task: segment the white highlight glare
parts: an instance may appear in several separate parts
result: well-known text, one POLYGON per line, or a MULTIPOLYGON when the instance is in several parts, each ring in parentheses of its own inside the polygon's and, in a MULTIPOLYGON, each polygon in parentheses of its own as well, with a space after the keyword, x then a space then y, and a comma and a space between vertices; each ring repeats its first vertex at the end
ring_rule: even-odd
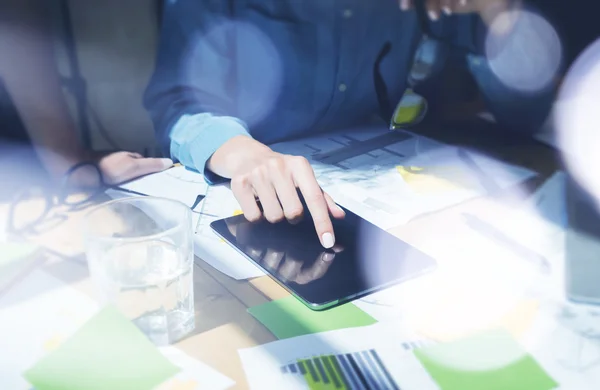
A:
POLYGON ((555 110, 556 130, 560 149, 563 153, 566 164, 573 177, 592 195, 596 202, 600 203, 600 176, 597 171, 600 166, 600 39, 587 48, 573 65, 565 78, 555 110))
POLYGON ((184 70, 185 82, 193 88, 197 102, 207 110, 240 118, 251 128, 263 120, 273 112, 282 89, 284 67, 278 49, 270 37, 252 23, 224 21, 209 28, 203 33, 192 38, 184 70))
POLYGON ((537 14, 523 10, 514 10, 503 13, 496 18, 490 27, 490 32, 486 38, 485 45, 485 53, 492 71, 507 87, 525 92, 535 92, 547 87, 555 77, 562 61, 562 46, 558 34, 549 22, 537 14))

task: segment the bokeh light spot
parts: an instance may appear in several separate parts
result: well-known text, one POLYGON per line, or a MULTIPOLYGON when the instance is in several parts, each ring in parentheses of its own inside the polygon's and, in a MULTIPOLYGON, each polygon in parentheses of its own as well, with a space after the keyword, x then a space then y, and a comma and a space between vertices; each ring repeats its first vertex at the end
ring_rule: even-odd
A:
POLYGON ((600 176, 596 171, 600 164, 600 39, 587 48, 575 62, 567 74, 563 83, 556 106, 555 115, 557 139, 566 164, 571 174, 594 198, 597 203, 600 199, 600 176))
POLYGON ((209 112, 234 116, 243 120, 251 128, 273 112, 282 89, 283 73, 283 64, 279 51, 271 39, 261 30, 251 23, 236 21, 225 21, 213 25, 204 32, 195 36, 190 45, 185 66, 186 85, 193 86, 195 98, 200 105, 209 112))
POLYGON ((492 71, 506 87, 525 92, 533 92, 541 90, 548 86, 555 78, 562 62, 562 47, 559 36, 551 24, 538 14, 521 9, 508 11, 499 15, 490 26, 490 30, 485 42, 485 53, 492 71))

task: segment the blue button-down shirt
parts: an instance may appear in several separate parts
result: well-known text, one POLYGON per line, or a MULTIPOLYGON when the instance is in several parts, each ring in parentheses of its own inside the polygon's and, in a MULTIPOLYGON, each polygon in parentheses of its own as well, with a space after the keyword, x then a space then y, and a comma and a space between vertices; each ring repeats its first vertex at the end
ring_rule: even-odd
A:
MULTIPOLYGON (((227 140, 238 135, 250 136, 266 144, 321 131, 354 126, 370 121, 380 110, 374 82, 374 65, 386 42, 391 44, 391 49, 380 62, 379 69, 387 88, 390 102, 396 103, 405 91, 407 78, 416 48, 422 35, 415 13, 400 11, 397 0, 171 0, 165 4, 157 65, 145 98, 160 140, 171 157, 190 167, 206 173, 205 164, 212 154, 227 140)), ((444 17, 431 25, 435 31, 457 45, 477 51, 481 21, 477 15, 444 17)), ((501 85, 477 56, 471 56, 468 63, 484 95, 501 102, 498 114, 508 109, 506 102, 515 103, 515 92, 501 85)))

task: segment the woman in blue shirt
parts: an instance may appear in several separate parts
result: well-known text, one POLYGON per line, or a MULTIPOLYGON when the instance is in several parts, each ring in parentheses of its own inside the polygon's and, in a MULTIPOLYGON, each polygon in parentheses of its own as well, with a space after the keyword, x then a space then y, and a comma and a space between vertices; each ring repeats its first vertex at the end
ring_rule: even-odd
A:
MULTIPOLYGON (((172 0, 165 3, 156 69, 145 96, 145 104, 151 115, 161 142, 171 157, 203 173, 209 182, 231 179, 231 188, 250 222, 263 217, 272 222, 287 219, 292 221, 300 217, 303 211, 297 190, 303 195, 323 246, 330 249, 335 241, 330 217, 343 218, 343 212, 319 187, 309 162, 303 157, 284 155, 272 151, 267 145, 282 140, 322 131, 352 127, 369 122, 381 111, 374 80, 375 65, 388 90, 388 100, 398 102, 407 88, 407 77, 422 34, 411 0, 352 0, 334 1, 312 0, 267 0, 223 1, 172 0)), ((483 59, 479 57, 486 28, 497 14, 508 9, 509 0, 426 0, 432 29, 457 46, 468 48, 467 63, 484 96, 492 103, 490 108, 498 120, 516 128, 528 128, 544 119, 521 114, 528 105, 522 103, 539 96, 512 90, 496 79, 483 59), (531 123, 517 123, 516 118, 525 119, 531 123)))

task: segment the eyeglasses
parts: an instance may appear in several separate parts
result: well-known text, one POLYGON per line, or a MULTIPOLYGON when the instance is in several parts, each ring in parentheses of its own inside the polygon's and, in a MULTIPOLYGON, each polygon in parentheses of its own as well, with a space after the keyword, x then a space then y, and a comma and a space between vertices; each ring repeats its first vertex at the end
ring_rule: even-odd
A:
POLYGON ((394 110, 390 101, 386 85, 380 71, 380 65, 384 58, 391 50, 391 42, 386 42, 381 49, 374 66, 374 83, 382 118, 390 118, 389 130, 405 129, 413 127, 422 122, 428 110, 428 104, 426 99, 415 92, 415 88, 440 70, 442 62, 437 60, 445 55, 446 51, 450 49, 467 54, 476 54, 473 49, 456 45, 433 33, 427 15, 425 0, 415 0, 415 10, 420 29, 423 35, 415 53, 407 80, 407 88, 394 110))
POLYGON ((137 195, 145 195, 121 187, 122 183, 110 185, 106 182, 98 165, 91 162, 82 162, 70 168, 65 174, 58 188, 53 188, 38 186, 28 187, 17 193, 10 205, 7 224, 7 232, 12 235, 22 236, 39 234, 54 227, 67 219, 66 212, 75 211, 88 205, 109 188, 115 189, 137 195), (56 210, 62 208, 65 212, 61 213, 56 210))

